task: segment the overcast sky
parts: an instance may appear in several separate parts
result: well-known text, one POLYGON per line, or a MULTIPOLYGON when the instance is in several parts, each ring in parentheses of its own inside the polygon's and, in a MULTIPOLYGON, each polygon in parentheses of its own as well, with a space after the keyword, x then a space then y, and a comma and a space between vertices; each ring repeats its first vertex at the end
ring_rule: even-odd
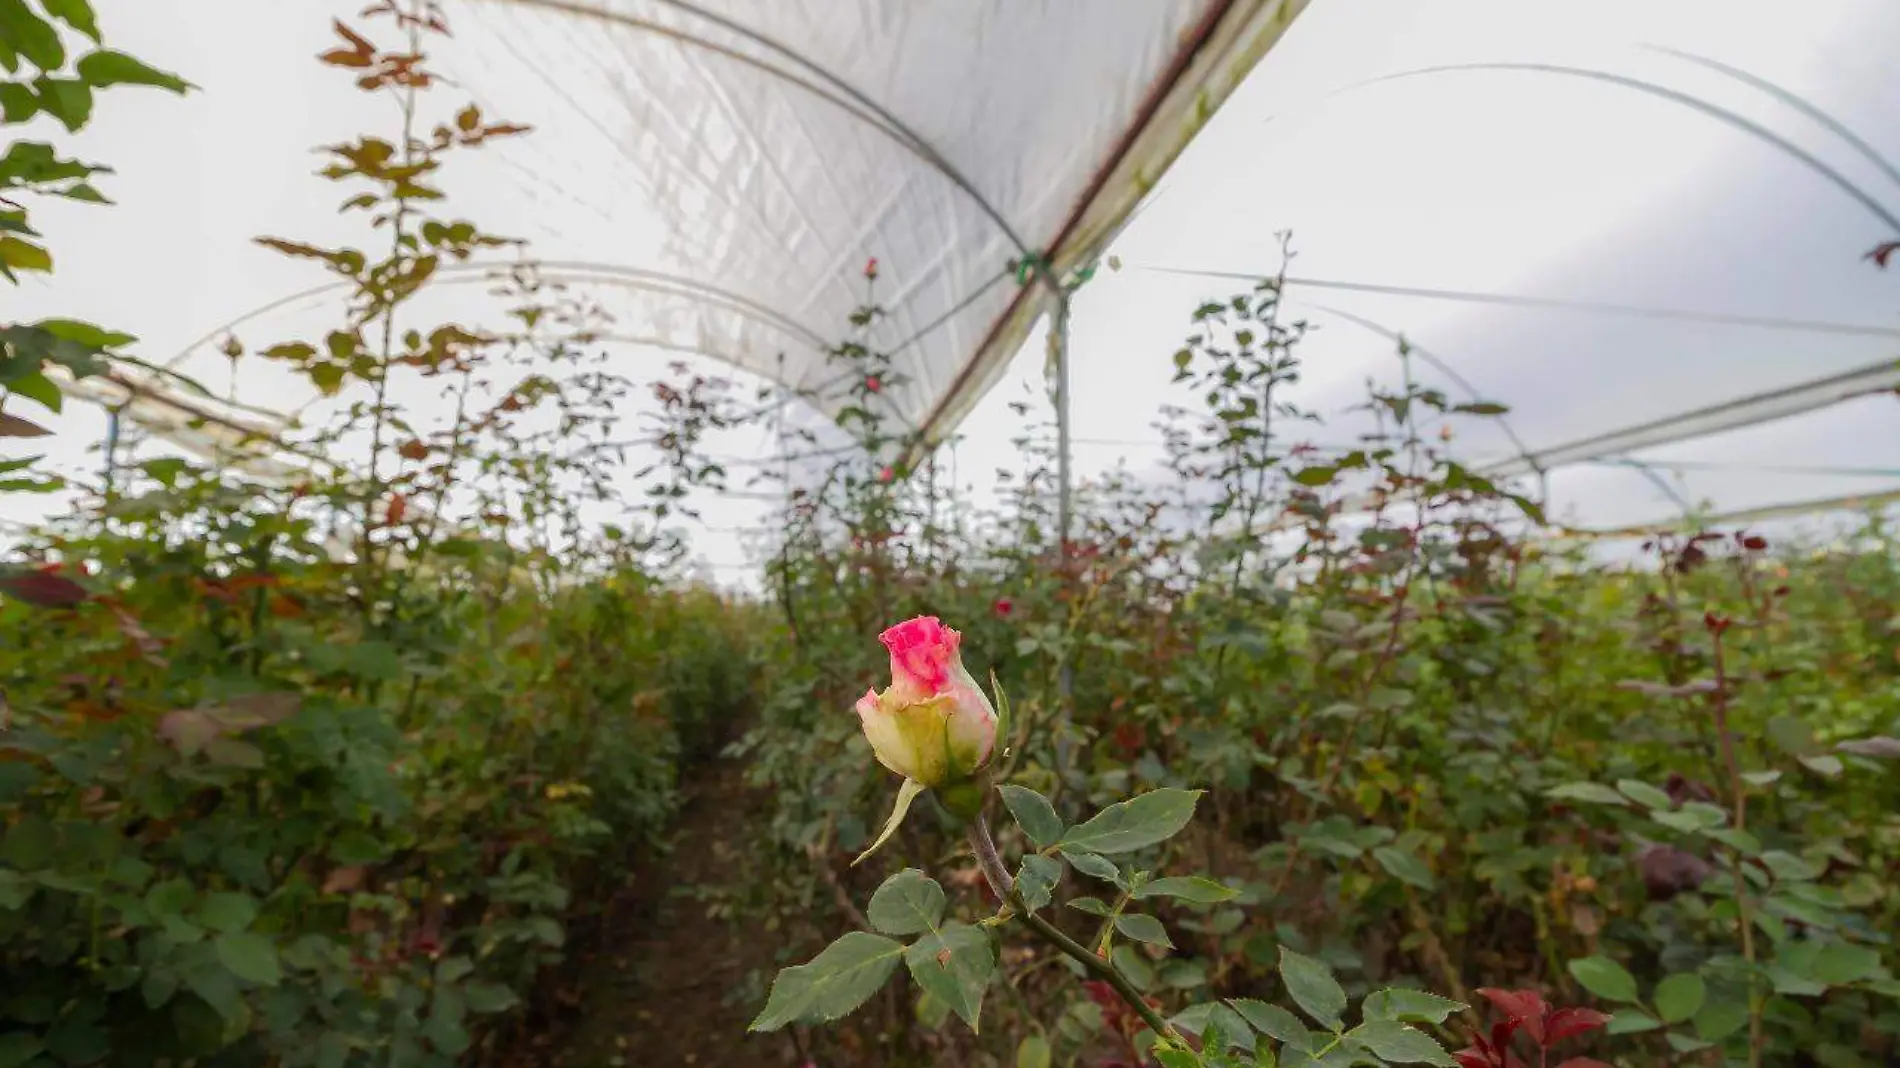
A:
MULTIPOLYGON (((1078 470, 1085 476, 1123 462, 1140 470, 1158 457, 1153 424, 1191 307, 1245 285, 1176 271, 1270 273, 1277 265, 1276 232, 1292 231, 1298 278, 1513 295, 1900 330, 1900 278, 1877 271, 1862 256, 1892 234, 1877 215, 1798 161, 1682 102, 1597 79, 1495 66, 1537 64, 1616 72, 1704 100, 1788 139, 1900 214, 1900 184, 1827 130, 1756 88, 1660 50, 1691 51, 1776 83, 1829 113, 1890 158, 1900 159, 1900 88, 1890 74, 1900 9, 1883 2, 1388 0, 1316 0, 1181 158, 1115 246, 1123 269, 1099 274, 1077 297, 1073 347, 1078 470), (1383 77, 1469 63, 1493 67, 1383 77)), ((249 243, 255 233, 334 236, 337 189, 312 177, 308 146, 390 123, 390 110, 308 59, 326 42, 328 13, 360 7, 317 0, 95 0, 110 43, 180 72, 204 88, 188 100, 122 90, 102 96, 94 128, 67 143, 118 168, 105 187, 119 206, 39 213, 59 261, 55 278, 9 295, 9 316, 82 315, 140 335, 140 355, 163 361, 236 316, 322 279, 249 243)), ((1533 450, 1894 359, 1894 335, 1785 330, 1305 288, 1292 292, 1315 325, 1300 402, 1345 419, 1369 375, 1389 380, 1397 370, 1391 340, 1334 309, 1404 334, 1512 411, 1511 425, 1533 450)), ((642 162, 585 93, 562 99, 596 55, 566 37, 544 45, 532 85, 483 82, 507 35, 458 32, 459 74, 478 98, 530 99, 543 142, 489 158, 472 154, 457 174, 491 228, 534 238, 549 257, 608 258, 588 230, 608 226, 631 264, 666 248, 680 195, 661 205, 615 175, 642 162)), ((1891 396, 1640 452, 1636 458, 1667 463, 1678 494, 1726 509, 1882 490, 1900 485, 1900 424, 1891 396)), ((1629 468, 1594 463, 1558 471, 1550 485, 1557 513, 1609 526, 1665 517, 1676 508, 1667 494, 1629 468)), ((1009 403, 1041 390, 1041 334, 963 426, 956 471, 980 489, 996 467, 1013 465, 1009 403)), ((889 67, 905 106, 1008 115, 1039 103, 919 62, 889 67)), ((761 520, 760 501, 707 501, 700 556, 732 575, 745 560, 741 530, 761 520)), ((309 403, 311 391, 274 368, 246 365, 236 383, 245 401, 287 411, 309 403)), ((899 237, 927 250, 946 243, 997 259, 998 236, 978 229, 893 236, 886 224, 868 250, 907 263, 899 237)), ((60 465, 90 469, 103 420, 75 407, 52 450, 60 465)), ((334 311, 313 303, 269 315, 239 331, 249 341, 275 341, 320 327, 334 311)), ((841 20, 838 41, 869 50, 898 17, 845 28, 857 6, 806 7, 841 20)), ((715 448, 755 460, 772 452, 771 435, 756 424, 724 436, 715 448)), ((676 321, 624 300, 629 332, 671 331, 676 321)), ((1495 428, 1475 427, 1465 444, 1481 457, 1510 451, 1495 428)), ((1161 9, 1126 0, 1089 11, 1138 24, 1161 9)), ((487 19, 499 0, 450 3, 457 19, 487 19)), ((719 230, 722 255, 744 256, 747 229, 719 230)), ((31 520, 33 501, 0 498, 0 519, 31 520)), ((1045 26, 1077 9, 1072 2, 1033 7, 1045 26)), ((1010 39, 987 24, 976 64, 1010 39)), ((836 247, 840 278, 856 270, 856 245, 836 247)), ((983 151, 981 124, 956 143, 965 155, 983 151)), ((669 358, 652 350, 628 352, 629 368, 669 358)), ((616 125, 660 121, 650 112, 614 116, 616 125)), ((710 140, 720 132, 704 123, 678 136, 710 140)), ((444 299, 448 311, 480 290, 467 287, 444 299)), ((975 279, 949 274, 946 294, 975 279)))

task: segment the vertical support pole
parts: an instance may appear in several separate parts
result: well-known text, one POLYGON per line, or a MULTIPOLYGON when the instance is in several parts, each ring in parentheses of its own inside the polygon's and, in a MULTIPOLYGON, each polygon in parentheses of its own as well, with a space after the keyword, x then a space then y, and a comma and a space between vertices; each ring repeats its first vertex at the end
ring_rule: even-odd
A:
POLYGON ((1072 480, 1069 355, 1070 293, 1065 289, 1058 289, 1051 332, 1051 345, 1056 378, 1055 409, 1057 427, 1058 519, 1059 552, 1066 565, 1068 559, 1072 534, 1072 480))
POLYGON ((122 406, 115 405, 107 409, 108 417, 104 450, 103 486, 105 499, 110 502, 114 496, 117 464, 117 456, 121 433, 121 416, 122 406))
POLYGON ((927 551, 933 551, 937 536, 936 522, 937 518, 936 461, 936 448, 930 447, 925 458, 926 511, 924 533, 924 543, 927 551))
MULTIPOLYGON (((1056 385, 1054 403, 1057 428, 1057 511, 1058 557, 1064 581, 1069 582, 1072 564, 1073 510, 1073 488, 1069 343, 1071 292, 1067 286, 1056 284, 1055 306, 1050 338, 1056 385)), ((1075 765, 1073 750, 1073 655, 1066 650, 1058 667, 1058 702, 1057 773, 1059 778, 1071 774, 1075 765)))

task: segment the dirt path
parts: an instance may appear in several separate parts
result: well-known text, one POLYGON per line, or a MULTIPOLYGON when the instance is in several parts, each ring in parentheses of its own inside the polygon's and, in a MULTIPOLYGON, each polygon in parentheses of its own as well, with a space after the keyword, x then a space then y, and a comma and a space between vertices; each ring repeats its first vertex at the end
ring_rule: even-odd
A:
POLYGON ((633 880, 612 903, 598 931, 585 937, 577 959, 554 980, 560 984, 552 1005, 537 1014, 536 1033, 499 1063, 509 1068, 770 1068, 798 1063, 783 1037, 746 1035, 746 1025, 760 1007, 745 996, 747 973, 768 966, 770 945, 755 942, 748 946, 736 926, 709 913, 711 903, 693 894, 697 888, 715 888, 730 881, 726 859, 739 848, 738 833, 753 821, 758 801, 747 793, 735 763, 719 759, 686 774, 685 801, 675 831, 673 852, 640 864, 633 880))

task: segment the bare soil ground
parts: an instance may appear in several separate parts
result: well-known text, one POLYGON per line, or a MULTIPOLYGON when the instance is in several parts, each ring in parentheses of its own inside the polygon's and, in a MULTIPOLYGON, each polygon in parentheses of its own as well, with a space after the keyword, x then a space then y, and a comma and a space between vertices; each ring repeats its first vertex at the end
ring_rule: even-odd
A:
POLYGON ((573 958, 551 978, 524 1031, 493 1063, 499 1068, 764 1068, 801 1063, 789 1041, 781 1035, 748 1035, 745 1027, 760 1006, 747 996, 746 975, 769 967, 770 944, 742 938, 739 930, 692 893, 695 888, 716 886, 730 878, 722 858, 735 852, 737 834, 754 819, 757 800, 747 792, 737 765, 721 758, 685 772, 685 801, 672 836, 673 848, 638 864, 632 880, 618 891, 595 930, 576 932, 573 958))

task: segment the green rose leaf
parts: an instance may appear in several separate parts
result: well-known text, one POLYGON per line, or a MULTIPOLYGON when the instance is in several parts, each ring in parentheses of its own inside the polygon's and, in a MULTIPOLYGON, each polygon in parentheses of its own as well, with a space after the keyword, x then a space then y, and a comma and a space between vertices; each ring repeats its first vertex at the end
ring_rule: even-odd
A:
POLYGON ((1615 805, 1627 805, 1626 799, 1614 789, 1597 783, 1585 782, 1573 782, 1554 787, 1545 792, 1545 796, 1553 799, 1615 805))
POLYGON ((1832 942, 1823 946, 1808 963, 1804 971, 1809 977, 1832 986, 1846 985, 1873 976, 1879 972, 1881 966, 1879 953, 1871 948, 1832 942))
POLYGON ((1616 962, 1602 955, 1570 961, 1567 970, 1589 992, 1606 1000, 1634 1004, 1639 1000, 1636 982, 1629 972, 1616 962))
POLYGON ((207 895, 198 907, 195 918, 198 923, 213 930, 228 933, 241 931, 248 927, 256 917, 258 909, 256 901, 247 895, 233 892, 215 892, 207 895))
POLYGON ((1344 991, 1332 976, 1329 968, 1321 962, 1281 946, 1280 951, 1280 973, 1289 994, 1308 1016, 1328 1029, 1337 1029, 1341 1024, 1347 1001, 1344 991))
POLYGON ((44 1049, 44 1044, 38 1036, 25 1032, 12 1032, 0 1035, 0 1068, 16 1068, 29 1062, 44 1049))
POLYGON ((259 986, 275 986, 281 979, 281 970, 275 946, 267 937, 251 932, 235 931, 220 935, 213 944, 219 962, 240 978, 259 986))
POLYGON ((1658 1029, 1665 1025, 1661 1021, 1645 1013, 1632 1010, 1621 1010, 1612 1015, 1604 1030, 1611 1034, 1636 1033, 1658 1029))
POLYGON ((1135 890, 1132 896, 1138 900, 1160 897, 1170 897, 1201 904, 1210 904, 1223 902, 1238 896, 1238 891, 1202 877, 1167 877, 1144 884, 1135 890))
POLYGON ((1064 854, 1073 866, 1081 873, 1113 884, 1119 887, 1126 887, 1125 881, 1116 865, 1105 858, 1087 852, 1069 853, 1065 850, 1064 854))
POLYGON ((1014 1061, 1014 1068, 1051 1068, 1053 1052, 1047 1039, 1037 1033, 1026 1037, 1018 1044, 1014 1061))
POLYGON ((1749 1022, 1749 1009, 1745 998, 1737 996, 1708 1001, 1694 1017, 1694 1026, 1698 1037, 1706 1042, 1718 1042, 1738 1032, 1749 1022))
MULTIPOLYGON (((40 18, 21 0, 0 0, 0 40, 11 46, 11 51, 16 51, 41 70, 48 71, 57 69, 65 62, 65 52, 57 29, 40 18)), ((7 65, 9 70, 14 69, 10 61, 7 65)))
POLYGON ((118 85, 141 85, 166 89, 182 95, 191 88, 190 84, 174 75, 158 70, 127 54, 109 49, 100 49, 81 58, 74 67, 79 76, 96 88, 118 85))
POLYGON ((1083 824, 1068 831, 1060 840, 1065 852, 1116 853, 1132 851, 1162 842, 1176 834, 1189 822, 1202 791, 1163 788, 1109 806, 1083 824))
POLYGON ((1049 905, 1053 889, 1062 877, 1064 867, 1056 858, 1033 854, 1024 858, 1016 880, 1016 889, 1024 904, 1031 912, 1049 905))
POLYGON ((1347 1032, 1346 1038, 1368 1050, 1382 1061, 1400 1064, 1425 1064, 1455 1067, 1457 1063, 1431 1037, 1405 1024, 1388 1020, 1370 1020, 1347 1032))
POLYGON ((1006 805, 1024 832, 1037 847, 1044 848, 1052 845, 1062 837, 1066 827, 1047 799, 1035 791, 1012 784, 1005 784, 998 788, 1006 805))
POLYGON ((1700 976, 1693 973, 1683 973, 1669 976, 1662 980, 1654 991, 1653 1000, 1658 1013, 1665 1023, 1677 1023, 1691 1018, 1701 1009, 1706 997, 1706 984, 1700 976))
POLYGON ((1169 1024, 1186 1033, 1201 1037, 1217 1034, 1223 1047, 1230 1045, 1251 1052, 1255 1047, 1255 1036, 1247 1022, 1234 1008, 1220 1002, 1206 1002, 1189 1007, 1168 1020, 1169 1024))
POLYGON ((463 990, 464 1002, 469 1011, 480 1014, 491 1014, 506 1011, 518 1004, 518 998, 512 990, 501 983, 489 981, 476 981, 468 984, 463 990))
POLYGON ((913 935, 935 930, 942 919, 946 898, 941 886, 918 869, 910 868, 901 871, 886 879, 873 895, 867 909, 867 917, 875 930, 888 935, 913 935))
POLYGON ((1310 1049, 1311 1034, 1302 1022, 1288 1010, 1272 1004, 1253 999, 1232 999, 1228 1002, 1255 1030, 1295 1049, 1310 1049))
POLYGON ((1115 919, 1115 928, 1126 937, 1151 944, 1173 948, 1173 944, 1163 924, 1155 917, 1143 914, 1124 914, 1115 919))
POLYGON ((42 5, 49 14, 67 24, 96 43, 101 40, 94 13, 88 0, 41 0, 42 5))
POLYGON ((1666 811, 1674 808, 1674 803, 1667 793, 1656 787, 1636 780, 1624 779, 1617 783, 1617 789, 1626 796, 1649 809, 1666 811))
POLYGON ((978 1032, 982 999, 995 967, 995 956, 988 936, 979 928, 954 922, 920 939, 904 953, 905 962, 917 983, 931 996, 949 1006, 974 1032, 978 1032))
POLYGON ((1403 882, 1420 889, 1430 890, 1435 887, 1435 878, 1422 860, 1412 853, 1389 846, 1381 846, 1372 851, 1373 856, 1388 873, 1403 882))
POLYGON ((822 1023, 839 1019, 859 1007, 886 982, 905 953, 905 947, 894 940, 855 930, 836 940, 809 963, 783 969, 774 981, 765 1008, 749 1026, 752 1031, 773 1031, 795 1022, 822 1023))
POLYGON ((1466 1007, 1463 1003, 1426 992, 1408 989, 1390 988, 1370 994, 1362 1004, 1362 1014, 1368 1020, 1384 1020, 1441 1024, 1453 1013, 1466 1007))

